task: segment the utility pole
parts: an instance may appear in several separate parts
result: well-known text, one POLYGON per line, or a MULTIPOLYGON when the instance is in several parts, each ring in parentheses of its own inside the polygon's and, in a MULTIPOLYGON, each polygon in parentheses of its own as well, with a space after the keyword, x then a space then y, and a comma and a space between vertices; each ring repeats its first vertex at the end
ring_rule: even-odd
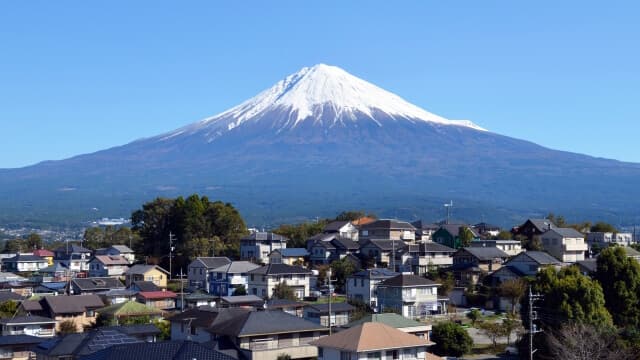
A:
POLYGON ((173 252, 174 248, 173 243, 175 240, 175 236, 170 231, 169 238, 169 280, 172 280, 172 262, 173 252))
POLYGON ((451 212, 452 206, 453 208, 453 203, 451 199, 450 202, 445 204, 444 205, 445 209, 446 207, 447 213, 446 224, 449 224, 450 220, 451 212))
POLYGON ((538 330, 536 325, 535 325, 534 321, 538 319, 537 315, 537 311, 534 311, 534 303, 540 300, 544 297, 539 294, 533 294, 530 285, 528 291, 529 309, 529 359, 532 360, 534 359, 534 353, 538 350, 533 348, 533 338, 536 333, 542 332, 542 330, 538 330))
POLYGON ((332 333, 332 320, 331 307, 333 294, 332 283, 333 282, 337 281, 333 279, 331 279, 332 273, 332 272, 330 267, 327 271, 327 275, 325 279, 325 281, 328 285, 329 294, 327 295, 329 296, 328 303, 328 315, 329 335, 333 334, 332 333))

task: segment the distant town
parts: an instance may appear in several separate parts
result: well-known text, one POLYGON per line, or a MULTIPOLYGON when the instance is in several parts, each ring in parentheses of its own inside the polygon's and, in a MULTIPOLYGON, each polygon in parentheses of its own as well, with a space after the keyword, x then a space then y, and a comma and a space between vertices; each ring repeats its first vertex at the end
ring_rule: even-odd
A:
POLYGON ((232 205, 193 195, 187 198, 157 199, 145 204, 128 219, 101 219, 88 225, 83 233, 5 229, 0 278, 1 353, 10 359, 106 359, 143 358, 150 352, 162 352, 171 359, 181 352, 198 359, 366 359, 529 358, 540 356, 566 359, 573 346, 588 346, 596 358, 638 358, 636 331, 640 317, 640 245, 635 232, 622 231, 604 222, 569 223, 560 214, 528 220, 505 229, 485 222, 470 224, 448 217, 438 222, 380 218, 364 211, 344 211, 334 218, 281 226, 268 230, 248 228, 232 205), (571 338, 582 338, 586 343, 572 345, 571 338))

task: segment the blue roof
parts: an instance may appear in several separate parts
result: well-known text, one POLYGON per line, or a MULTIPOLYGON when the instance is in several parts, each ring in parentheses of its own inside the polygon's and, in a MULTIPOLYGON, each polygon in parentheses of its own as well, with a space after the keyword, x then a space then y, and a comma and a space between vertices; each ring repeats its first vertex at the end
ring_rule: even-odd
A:
POLYGON ((286 248, 282 249, 278 249, 277 251, 284 257, 303 257, 309 255, 307 249, 303 248, 286 248))

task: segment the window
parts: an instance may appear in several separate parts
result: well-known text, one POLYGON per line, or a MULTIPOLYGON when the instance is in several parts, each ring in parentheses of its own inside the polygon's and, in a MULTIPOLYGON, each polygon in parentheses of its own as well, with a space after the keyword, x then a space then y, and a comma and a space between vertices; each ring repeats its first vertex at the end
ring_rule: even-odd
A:
POLYGON ((250 280, 253 281, 254 281, 254 276, 252 273, 250 276, 250 280))
POLYGON ((190 331, 191 335, 196 335, 197 331, 197 328, 195 326, 191 326, 191 327, 190 331))
MULTIPOLYGON (((381 359, 381 353, 379 352, 369 352, 371 353, 367 353, 367 359, 381 359)), ((340 359, 342 360, 342 358, 340 359)), ((342 353, 341 354, 342 356, 342 353)))
POLYGON ((341 351, 340 354, 340 360, 350 360, 351 358, 351 354, 349 352, 341 351))
POLYGON ((320 347, 318 349, 318 357, 321 358, 323 357, 323 349, 324 348, 320 347))
POLYGON ((95 316, 95 311, 93 310, 88 310, 87 309, 86 314, 88 317, 92 317, 95 316))

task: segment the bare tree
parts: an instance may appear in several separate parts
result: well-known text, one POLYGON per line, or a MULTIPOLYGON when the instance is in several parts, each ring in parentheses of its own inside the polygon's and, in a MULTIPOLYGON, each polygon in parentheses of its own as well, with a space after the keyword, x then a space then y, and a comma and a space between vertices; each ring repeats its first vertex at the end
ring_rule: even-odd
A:
POLYGON ((515 309, 516 305, 525 294, 527 286, 525 281, 521 279, 512 279, 504 281, 500 286, 499 291, 500 295, 509 299, 511 303, 511 313, 515 315, 515 309))
POLYGON ((615 359, 626 360, 637 359, 638 354, 635 354, 631 351, 615 345, 616 337, 613 331, 599 329, 591 325, 580 323, 571 323, 563 326, 557 330, 548 330, 546 337, 548 349, 554 359, 575 360, 584 360, 615 359))

